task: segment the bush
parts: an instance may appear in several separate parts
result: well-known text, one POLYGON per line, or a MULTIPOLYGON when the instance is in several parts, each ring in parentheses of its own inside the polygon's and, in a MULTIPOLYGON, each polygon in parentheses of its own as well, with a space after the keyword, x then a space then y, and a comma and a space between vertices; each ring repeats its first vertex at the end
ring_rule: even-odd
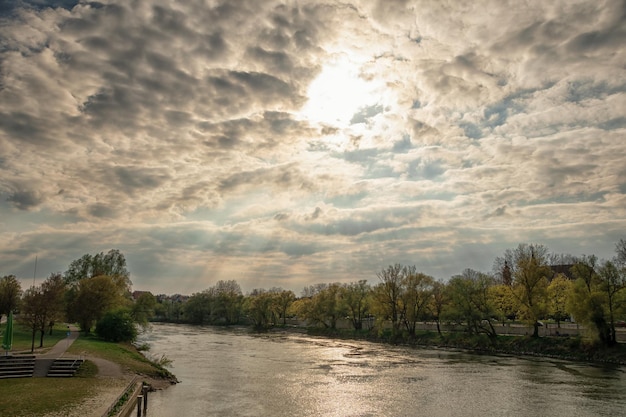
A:
POLYGON ((135 340, 138 334, 136 326, 131 314, 128 310, 115 310, 105 314, 103 318, 98 321, 96 325, 96 333, 98 336, 106 341, 117 342, 131 342, 135 340))

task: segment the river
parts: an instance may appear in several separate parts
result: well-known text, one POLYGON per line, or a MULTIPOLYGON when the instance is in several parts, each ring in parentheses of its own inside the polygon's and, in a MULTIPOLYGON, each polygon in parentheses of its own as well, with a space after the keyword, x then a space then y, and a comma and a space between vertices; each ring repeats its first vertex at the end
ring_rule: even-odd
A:
POLYGON ((597 366, 557 360, 469 354, 457 351, 396 347, 361 341, 332 340, 293 333, 253 334, 249 330, 164 324, 154 324, 151 332, 140 337, 151 345, 151 355, 164 355, 173 361, 171 370, 182 382, 165 390, 150 393, 147 417, 194 416, 244 417, 319 416, 354 417, 378 416, 470 417, 503 416, 518 417, 589 417, 626 415, 626 378, 623 367, 597 366))

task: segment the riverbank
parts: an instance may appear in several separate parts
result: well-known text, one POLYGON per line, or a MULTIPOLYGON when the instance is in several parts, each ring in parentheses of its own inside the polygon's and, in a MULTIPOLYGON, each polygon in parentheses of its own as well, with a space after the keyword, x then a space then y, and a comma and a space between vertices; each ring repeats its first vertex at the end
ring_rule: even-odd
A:
MULTIPOLYGON (((379 343, 408 346, 462 350, 479 354, 501 354, 519 356, 545 357, 566 360, 601 364, 626 365, 626 346, 622 343, 612 347, 605 347, 587 340, 581 337, 554 337, 550 336, 535 338, 528 336, 507 336, 499 335, 495 339, 491 339, 485 335, 472 335, 454 332, 439 334, 435 332, 418 332, 415 337, 411 338, 399 336, 393 337, 390 332, 380 334, 374 331, 334 330, 321 328, 306 328, 307 334, 332 338, 363 340, 379 343)), ((301 331, 298 327, 292 330, 301 331)), ((284 326, 283 330, 290 330, 284 326)))
MULTIPOLYGON (((147 358, 132 344, 105 342, 94 337, 81 334, 78 338, 64 338, 58 341, 52 337, 45 342, 58 342, 52 345, 47 343, 44 350, 34 352, 39 356, 46 357, 50 355, 57 357, 78 357, 86 360, 73 378, 16 378, 0 380, 0 406, 1 414, 9 416, 84 417, 88 416, 102 417, 105 413, 135 377, 157 389, 163 389, 178 381, 159 361, 147 358)), ((15 330, 19 338, 25 338, 21 328, 15 330)), ((18 344, 19 350, 24 346, 18 344)), ((15 354, 20 354, 16 349, 15 354)))
MULTIPOLYGON (((177 378, 166 368, 164 358, 158 360, 145 355, 146 351, 130 343, 118 343, 106 342, 93 336, 83 336, 72 346, 72 351, 80 351, 95 363, 98 371, 96 377, 101 383, 97 388, 96 392, 86 398, 79 404, 71 408, 71 413, 62 415, 69 417, 82 417, 89 415, 100 417, 112 408, 119 410, 131 399, 122 395, 131 381, 137 381, 149 386, 154 390, 164 389, 178 382, 177 378)), ((46 417, 56 416, 60 414, 52 414, 46 417)))

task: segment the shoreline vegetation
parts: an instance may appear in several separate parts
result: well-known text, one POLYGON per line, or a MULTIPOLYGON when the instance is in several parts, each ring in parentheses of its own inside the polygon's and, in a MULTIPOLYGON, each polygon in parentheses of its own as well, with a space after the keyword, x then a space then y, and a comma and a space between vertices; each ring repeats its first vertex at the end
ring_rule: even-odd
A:
MULTIPOLYGON (((626 347, 623 343, 608 347, 580 336, 572 337, 545 336, 539 338, 526 335, 501 335, 491 338, 484 334, 469 334, 461 332, 448 332, 440 334, 430 331, 420 331, 413 337, 398 335, 393 336, 391 332, 380 333, 365 330, 361 331, 346 329, 329 329, 317 327, 306 327, 306 335, 317 336, 346 340, 363 340, 376 343, 419 348, 431 348, 461 350, 476 354, 484 354, 541 357, 593 364, 608 364, 622 366, 626 365, 626 347)), ((272 331, 289 330, 289 327, 276 327, 272 331)))

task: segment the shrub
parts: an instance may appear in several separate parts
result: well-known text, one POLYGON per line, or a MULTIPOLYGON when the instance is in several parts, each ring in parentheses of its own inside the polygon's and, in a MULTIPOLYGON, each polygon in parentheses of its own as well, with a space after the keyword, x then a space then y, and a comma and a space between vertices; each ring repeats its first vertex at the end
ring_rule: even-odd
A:
POLYGON ((134 321, 129 310, 119 310, 111 311, 105 314, 103 318, 98 321, 96 325, 96 333, 98 336, 106 341, 117 342, 131 342, 136 339, 138 332, 134 321))

